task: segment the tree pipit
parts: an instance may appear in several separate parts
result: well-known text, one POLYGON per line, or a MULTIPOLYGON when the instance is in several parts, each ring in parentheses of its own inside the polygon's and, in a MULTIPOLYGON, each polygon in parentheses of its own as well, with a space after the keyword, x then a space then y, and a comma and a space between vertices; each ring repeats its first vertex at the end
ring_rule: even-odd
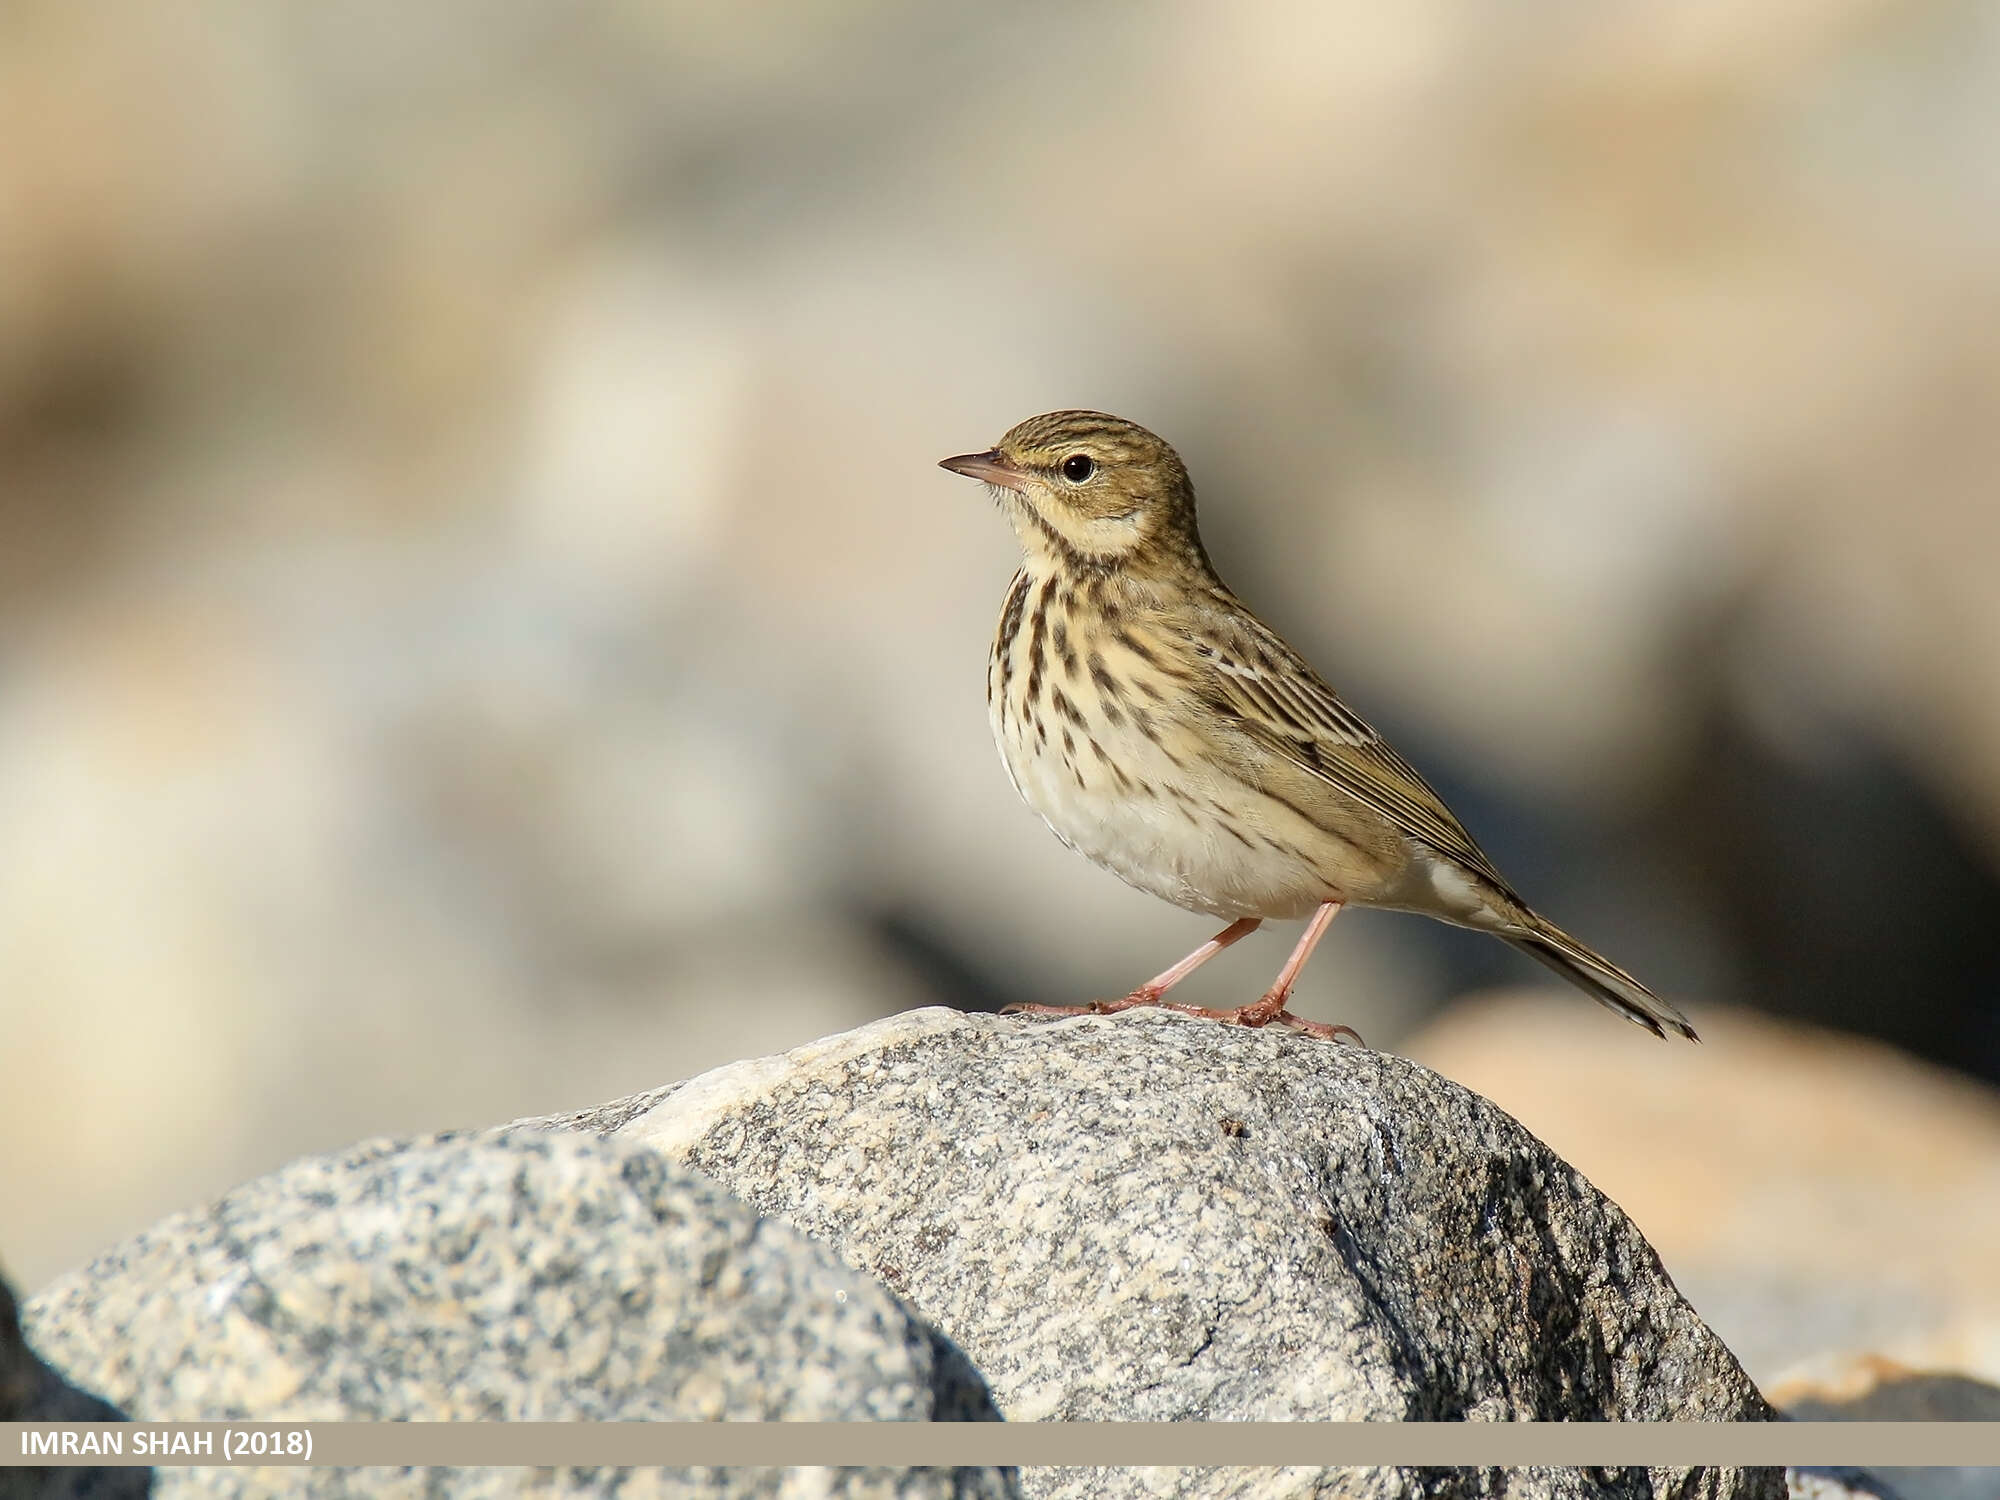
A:
POLYGON ((1007 592, 988 666, 988 701, 993 730, 1014 787, 1063 842, 1143 891, 1230 923, 1213 938, 1123 999, 1080 1006, 1022 1005, 1010 1009, 1048 1016, 1159 1006, 1246 1026, 1278 1023, 1322 1038, 1354 1033, 1295 1016, 1286 1007, 1301 969, 1343 903, 1411 911, 1499 936, 1655 1036, 1697 1037, 1685 1017, 1630 975, 1538 915, 1514 891, 1418 772, 1218 579, 1197 532, 1193 486, 1173 448, 1137 424, 1099 412, 1058 411, 1013 427, 992 450, 942 460, 942 467, 984 482, 1016 530, 1025 559, 1007 592), (1269 920, 1310 917, 1302 939, 1263 998, 1231 1011, 1167 1001, 1166 993, 1210 958, 1269 920))

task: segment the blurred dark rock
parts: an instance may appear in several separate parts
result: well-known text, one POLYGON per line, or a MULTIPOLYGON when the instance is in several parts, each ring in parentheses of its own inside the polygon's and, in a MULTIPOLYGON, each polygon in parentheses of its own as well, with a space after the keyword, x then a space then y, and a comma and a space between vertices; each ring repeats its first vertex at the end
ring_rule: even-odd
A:
MULTIPOLYGON (((1739 1364, 1681 1297, 1624 1214, 1504 1113, 1462 1088, 1400 1057, 1152 1012, 1045 1024, 927 1009, 583 1113, 526 1123, 603 1132, 661 1149, 884 1278, 976 1359, 1010 1418, 1036 1420, 1767 1420, 1772 1413, 1739 1364)), ((1027 1472, 1023 1489, 1038 1495, 1479 1495, 1778 1495, 1778 1471, 1653 1471, 1602 1476, 1424 1471, 1155 1476, 1027 1472)))
POLYGON ((1990 844, 1869 727, 1794 703, 1764 711, 1801 720, 1783 734, 1761 733, 1741 713, 1717 711, 1633 843, 1669 852, 1686 878, 1683 898, 1701 907, 1733 970, 1732 997, 1765 1011, 1871 1036, 1991 1081, 2000 1081, 2000 922, 2000 872, 1990 844))
MULTIPOLYGON (((1911 1422, 2000 1422, 2000 1386, 1954 1373, 1915 1370, 1881 1357, 1865 1356, 1829 1362, 1821 1368, 1785 1382, 1773 1393, 1787 1416, 1800 1421, 1911 1422)), ((1939 1465, 1922 1467, 1895 1466, 1862 1472, 1862 1493, 1881 1493, 1889 1500, 1993 1500, 2000 1495, 2000 1469, 1939 1465)))
POLYGON ((1821 1385, 1804 1379, 1790 1381, 1778 1392, 1785 1415, 1801 1421, 1931 1422, 1943 1421, 2000 1422, 2000 1385, 1952 1373, 1914 1371, 1885 1360, 1861 1361, 1869 1376, 1865 1381, 1821 1385))
MULTIPOLYGON (((1800 1421, 1913 1422, 2000 1422, 2000 1386, 1953 1373, 1918 1371, 1879 1357, 1865 1356, 1830 1362, 1811 1374, 1788 1380, 1772 1393, 1786 1416, 1800 1421)), ((1859 1471, 1807 1471, 1821 1486, 1803 1491, 1802 1500, 1841 1500, 1845 1492, 1894 1500, 1993 1500, 2000 1495, 2000 1471, 1990 1467, 1937 1465, 1920 1467, 1893 1466, 1859 1471)), ((1794 1495, 1802 1494, 1795 1479, 1794 1495)))
MULTIPOLYGON (((0 1277, 0 1422, 123 1422, 129 1418, 109 1403, 73 1385, 34 1352, 23 1335, 15 1295, 4 1277, 0 1277)), ((47 1467, 0 1467, 0 1500, 136 1500, 151 1493, 152 1470, 142 1467, 51 1466, 47 1467)))

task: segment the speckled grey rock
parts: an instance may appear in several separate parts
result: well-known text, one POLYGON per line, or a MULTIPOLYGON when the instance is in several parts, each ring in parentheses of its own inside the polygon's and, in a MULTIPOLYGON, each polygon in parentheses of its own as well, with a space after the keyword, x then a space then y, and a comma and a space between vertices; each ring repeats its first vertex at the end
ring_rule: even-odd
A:
MULTIPOLYGON (((996 1419, 986 1388, 959 1352, 873 1280, 640 1144, 514 1131, 505 1137, 371 1145, 299 1162, 235 1191, 207 1211, 175 1216, 50 1288, 28 1305, 28 1328, 52 1358, 141 1418, 744 1420, 996 1419)), ((843 1471, 786 1482, 781 1472, 567 1470, 541 1474, 535 1494, 996 1496, 1012 1493, 1013 1478, 998 1471, 843 1471)), ((265 1495, 278 1475, 285 1495, 460 1496, 524 1493, 519 1470, 465 1471, 438 1489, 422 1471, 275 1470, 258 1474, 193 1468, 160 1470, 158 1494, 265 1495)))
MULTIPOLYGON (((552 1123, 658 1146, 881 1276, 973 1356, 1011 1419, 1768 1419, 1769 1408, 1737 1363, 1675 1290, 1654 1253, 1620 1210, 1495 1106, 1417 1065, 1391 1055, 1146 1011, 1049 1023, 924 1010, 552 1123)), ((1164 1471, 1023 1474, 1027 1493, 1204 1495, 1477 1494, 1783 1495, 1780 1470, 1542 1473, 1531 1481, 1487 1471, 1164 1471)), ((1647 1041, 1635 1037, 1631 1066, 1647 1066, 1647 1041)))

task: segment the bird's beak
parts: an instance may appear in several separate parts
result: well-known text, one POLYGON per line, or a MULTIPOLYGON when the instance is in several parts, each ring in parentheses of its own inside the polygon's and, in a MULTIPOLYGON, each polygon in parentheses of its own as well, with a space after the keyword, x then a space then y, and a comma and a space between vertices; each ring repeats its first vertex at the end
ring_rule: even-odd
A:
POLYGON ((1024 478, 1020 471, 994 451, 950 457, 940 461, 940 467, 986 483, 1018 491, 1024 490, 1024 478))

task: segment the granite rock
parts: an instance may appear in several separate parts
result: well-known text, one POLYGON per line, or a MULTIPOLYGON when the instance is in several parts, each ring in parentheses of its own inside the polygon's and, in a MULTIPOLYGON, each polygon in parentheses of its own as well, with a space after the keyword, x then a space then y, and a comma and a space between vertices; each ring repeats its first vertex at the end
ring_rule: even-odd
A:
MULTIPOLYGON (((972 1355, 1010 1418, 1042 1420, 1765 1420, 1773 1413, 1734 1358, 1688 1306, 1626 1215, 1506 1114, 1472 1093, 1401 1057, 1153 1012, 1038 1023, 926 1009, 577 1115, 521 1123, 598 1132, 659 1148, 878 1275, 972 1355)), ((1545 1472, 1531 1478, 1494 1471, 1043 1471, 1023 1473, 1027 1493, 1084 1495, 1581 1494, 1776 1496, 1784 1491, 1779 1470, 1545 1472)))
MULTIPOLYGON (((354 1420, 996 1420, 987 1388, 959 1351, 887 1292, 793 1231, 760 1218, 728 1193, 638 1144, 511 1131, 506 1137, 374 1144, 300 1161, 231 1193, 208 1210, 175 1216, 52 1286, 28 1306, 29 1328, 54 1358, 143 1418, 354 1420)), ((537 1480, 545 1494, 1000 1496, 1014 1492, 1012 1477, 996 1470, 687 1471, 549 1471, 537 1480)), ((162 1469, 161 1495, 500 1495, 520 1492, 517 1470, 467 1470, 439 1489, 438 1471, 162 1469)))

